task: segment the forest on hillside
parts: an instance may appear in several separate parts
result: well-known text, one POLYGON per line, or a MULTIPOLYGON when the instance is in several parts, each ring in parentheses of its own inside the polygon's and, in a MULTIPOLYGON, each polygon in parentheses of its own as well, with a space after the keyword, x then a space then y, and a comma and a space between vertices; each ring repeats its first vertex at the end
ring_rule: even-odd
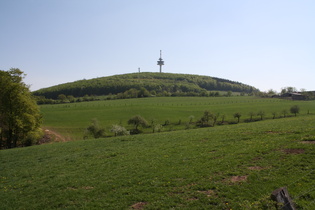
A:
POLYGON ((224 79, 206 76, 183 74, 161 73, 130 73, 132 74, 127 74, 104 77, 86 80, 81 80, 69 83, 62 84, 38 90, 32 93, 36 96, 40 96, 49 99, 57 99, 60 94, 76 97, 82 97, 88 95, 92 95, 97 96, 104 95, 121 94, 131 90, 142 91, 146 93, 148 92, 152 95, 163 95, 167 94, 172 95, 181 95, 181 93, 186 93, 202 95, 207 91, 227 91, 247 93, 259 92, 259 90, 251 86, 236 82, 224 79))

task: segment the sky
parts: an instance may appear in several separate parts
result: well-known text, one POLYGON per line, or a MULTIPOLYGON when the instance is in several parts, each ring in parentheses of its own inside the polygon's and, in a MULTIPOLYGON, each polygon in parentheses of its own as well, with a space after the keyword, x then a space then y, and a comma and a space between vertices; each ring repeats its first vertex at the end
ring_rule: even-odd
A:
POLYGON ((279 92, 282 88, 290 86, 298 89, 315 90, 315 0, 309 0, 157 0, 10 0, 0 0, 0 70, 8 70, 12 68, 18 68, 28 75, 23 81, 29 85, 32 91, 64 83, 85 79, 137 72, 139 67, 141 72, 159 72, 157 63, 161 49, 164 62, 163 72, 204 75, 236 81, 253 86, 263 91, 271 89, 279 92))

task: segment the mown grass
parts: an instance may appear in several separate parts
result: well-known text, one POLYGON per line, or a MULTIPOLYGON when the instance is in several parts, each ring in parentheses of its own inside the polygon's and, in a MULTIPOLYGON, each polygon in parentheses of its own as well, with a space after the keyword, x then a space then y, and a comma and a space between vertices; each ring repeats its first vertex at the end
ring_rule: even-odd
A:
POLYGON ((287 186, 290 194, 299 209, 313 209, 315 205, 315 160, 315 144, 305 144, 301 142, 306 139, 311 140, 315 135, 315 115, 302 116, 240 124, 170 132, 67 142, 6 150, 0 151, 0 203, 1 209, 54 209, 58 208, 73 209, 130 209, 134 208, 159 209, 275 209, 269 198, 272 191, 280 187, 287 186))
MULTIPOLYGON (((86 102, 69 104, 49 105, 42 105, 41 108, 44 118, 44 126, 48 128, 56 131, 67 137, 74 139, 82 139, 85 128, 90 124, 91 119, 97 118, 106 129, 108 135, 114 135, 109 132, 111 125, 116 124, 120 124, 128 129, 133 129, 127 122, 133 115, 140 115, 149 121, 154 119, 156 123, 163 124, 168 120, 171 124, 163 128, 164 131, 177 130, 184 130, 192 115, 194 122, 200 119, 206 109, 215 114, 220 114, 218 121, 221 121, 221 117, 224 115, 224 120, 230 122, 236 121, 233 116, 237 111, 242 114, 240 122, 250 118, 249 113, 252 112, 256 113, 263 110, 265 113, 264 119, 273 117, 272 113, 276 112, 276 118, 283 116, 281 112, 285 109, 289 112, 290 106, 297 105, 300 107, 300 114, 305 115, 307 112, 314 113, 315 101, 295 101, 279 99, 251 97, 165 97, 159 97, 157 98, 127 99, 123 100, 86 102)), ((147 133, 153 132, 151 127, 143 131, 147 133)), ((259 119, 259 116, 254 116, 254 119, 259 119)))

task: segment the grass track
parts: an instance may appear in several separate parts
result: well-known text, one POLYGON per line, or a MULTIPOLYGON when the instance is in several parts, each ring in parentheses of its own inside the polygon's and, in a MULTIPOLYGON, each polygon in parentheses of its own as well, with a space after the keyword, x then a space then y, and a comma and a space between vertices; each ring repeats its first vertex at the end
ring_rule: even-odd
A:
POLYGON ((128 209, 135 205, 142 205, 146 209, 250 209, 274 208, 268 202, 270 193, 277 188, 284 186, 288 187, 289 192, 300 209, 312 209, 315 205, 315 179, 315 144, 302 144, 301 139, 315 139, 315 115, 300 116, 274 120, 268 120, 252 123, 246 123, 208 128, 102 139, 59 143, 0 151, 0 205, 2 209, 54 209, 58 208, 75 209, 81 208, 92 209, 128 209))

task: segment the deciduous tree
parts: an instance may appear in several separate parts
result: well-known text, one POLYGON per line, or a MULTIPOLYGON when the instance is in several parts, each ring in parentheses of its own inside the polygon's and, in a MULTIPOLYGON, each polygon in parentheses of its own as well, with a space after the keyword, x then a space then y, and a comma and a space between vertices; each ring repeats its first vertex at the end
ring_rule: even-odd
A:
POLYGON ((25 74, 20 70, 16 68, 12 68, 8 71, 4 71, 0 70, 0 139, 0 148, 11 148, 19 146, 30 145, 37 139, 32 139, 39 136, 40 136, 41 115, 38 107, 35 100, 29 90, 29 88, 23 81, 25 74))
POLYGON ((148 126, 148 122, 142 117, 139 115, 135 115, 137 116, 134 116, 128 120, 128 124, 134 125, 136 131, 137 130, 138 130, 139 125, 140 126, 144 127, 148 126))
POLYGON ((295 105, 290 108, 290 112, 293 114, 295 114, 295 116, 299 113, 300 109, 301 108, 297 105, 295 105))
POLYGON ((101 127, 100 123, 99 122, 95 117, 94 119, 92 119, 91 123, 86 129, 86 134, 91 135, 95 138, 98 138, 105 137, 105 129, 101 127))
POLYGON ((262 111, 260 111, 256 114, 261 117, 261 120, 263 120, 263 116, 265 115, 265 112, 261 110, 262 111))
POLYGON ((256 114, 254 112, 250 112, 249 114, 250 118, 250 121, 253 121, 253 116, 256 114))
POLYGON ((238 120, 238 124, 240 121, 241 114, 238 112, 234 114, 234 118, 237 118, 238 120))

